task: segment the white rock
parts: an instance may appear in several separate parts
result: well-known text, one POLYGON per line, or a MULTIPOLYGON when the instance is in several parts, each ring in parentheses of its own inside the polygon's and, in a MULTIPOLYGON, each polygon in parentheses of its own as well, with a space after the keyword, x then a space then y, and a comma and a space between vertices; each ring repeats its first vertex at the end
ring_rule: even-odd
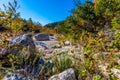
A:
POLYGON ((34 40, 41 41, 49 41, 49 35, 48 34, 44 34, 40 33, 41 34, 37 34, 34 36, 32 36, 36 39, 34 40))
POLYGON ((11 73, 7 73, 2 80, 17 80, 19 79, 15 79, 19 77, 15 74, 11 73))
POLYGON ((49 34, 49 37, 50 41, 55 41, 56 39, 55 35, 51 34, 49 34))
POLYGON ((120 79, 120 70, 113 68, 112 67, 111 71, 116 77, 120 79))
POLYGON ((47 80, 76 80, 75 76, 74 71, 71 67, 70 69, 68 69, 64 71, 63 72, 56 75, 54 75, 50 78, 47 80))
POLYGON ((61 48, 63 47, 59 44, 56 44, 55 47, 57 48, 61 48))
POLYGON ((30 49, 35 49, 35 45, 34 44, 33 39, 32 39, 30 34, 25 34, 21 35, 13 39, 8 39, 10 45, 12 46, 18 44, 25 46, 29 46, 28 45, 32 48, 30 49))
POLYGON ((118 65, 120 65, 120 59, 117 61, 118 65))
POLYGON ((70 46, 71 43, 68 41, 66 41, 64 42, 65 46, 70 46))
POLYGON ((99 69, 100 69, 102 74, 107 77, 108 75, 109 77, 109 73, 107 71, 107 64, 108 66, 107 62, 106 65, 99 65, 99 69))
POLYGON ((107 52, 103 52, 100 54, 106 55, 110 53, 107 52))

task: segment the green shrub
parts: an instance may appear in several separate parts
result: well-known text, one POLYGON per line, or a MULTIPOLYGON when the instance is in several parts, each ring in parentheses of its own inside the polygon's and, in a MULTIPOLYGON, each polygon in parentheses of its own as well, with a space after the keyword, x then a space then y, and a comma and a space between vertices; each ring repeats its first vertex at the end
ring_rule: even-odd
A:
POLYGON ((88 45, 86 46, 85 47, 83 51, 86 52, 91 52, 92 51, 92 47, 88 45))
POLYGON ((112 23, 113 30, 118 29, 120 29, 120 19, 116 17, 115 16, 112 20, 111 25, 112 23))
POLYGON ((0 73, 0 80, 2 80, 4 76, 4 74, 0 73))
POLYGON ((113 42, 113 47, 116 48, 120 49, 120 32, 117 32, 115 36, 115 40, 113 42))
POLYGON ((55 72, 56 73, 60 72, 68 68, 72 67, 72 62, 71 58, 67 55, 60 55, 56 57, 55 57, 53 61, 55 72))

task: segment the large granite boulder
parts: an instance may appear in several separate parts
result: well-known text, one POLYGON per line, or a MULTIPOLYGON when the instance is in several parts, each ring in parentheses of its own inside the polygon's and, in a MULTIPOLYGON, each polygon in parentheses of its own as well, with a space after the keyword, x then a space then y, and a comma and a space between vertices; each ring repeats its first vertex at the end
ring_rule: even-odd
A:
POLYGON ((23 46, 30 46, 32 48, 30 49, 35 49, 35 45, 32 39, 30 34, 25 34, 21 35, 15 38, 11 39, 8 40, 11 46, 18 44, 22 45, 23 46))
POLYGON ((9 49, 8 47, 1 48, 0 51, 0 57, 1 59, 3 55, 4 55, 11 54, 9 53, 15 54, 19 53, 20 49, 17 47, 15 47, 15 45, 28 46, 30 46, 31 50, 35 50, 35 46, 34 42, 31 37, 32 36, 28 34, 25 34, 21 35, 15 38, 9 39, 8 40, 8 41, 10 45, 9 49))
POLYGON ((53 40, 51 41, 56 40, 55 36, 52 34, 45 34, 39 33, 41 34, 35 34, 37 35, 33 36, 34 40, 39 41, 48 41, 53 40))
POLYGON ((37 34, 34 36, 35 40, 40 41, 48 41, 49 39, 49 35, 47 34, 37 34))
POLYGON ((56 39, 55 35, 51 34, 49 34, 49 37, 50 41, 55 41, 56 39))
POLYGON ((55 75, 54 75, 47 80, 76 80, 75 76, 74 71, 71 67, 70 69, 68 69, 59 74, 55 75))

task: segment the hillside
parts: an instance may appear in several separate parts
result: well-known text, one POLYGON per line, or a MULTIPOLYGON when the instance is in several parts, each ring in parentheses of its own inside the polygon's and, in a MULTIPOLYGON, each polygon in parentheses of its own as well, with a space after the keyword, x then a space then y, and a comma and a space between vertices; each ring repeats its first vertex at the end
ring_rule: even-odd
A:
POLYGON ((86 0, 85 4, 80 4, 80 2, 76 2, 75 5, 76 7, 71 11, 72 15, 67 17, 64 21, 62 21, 46 24, 48 25, 43 26, 39 23, 35 23, 32 19, 26 20, 22 18, 18 15, 19 13, 16 9, 18 1, 14 0, 14 4, 10 3, 5 7, 8 8, 4 11, 0 11, 0 80, 120 80, 120 0, 96 0, 93 2, 90 0, 86 0))
POLYGON ((64 21, 60 21, 58 22, 50 23, 45 25, 44 27, 50 28, 54 29, 53 28, 60 26, 64 23, 64 21))

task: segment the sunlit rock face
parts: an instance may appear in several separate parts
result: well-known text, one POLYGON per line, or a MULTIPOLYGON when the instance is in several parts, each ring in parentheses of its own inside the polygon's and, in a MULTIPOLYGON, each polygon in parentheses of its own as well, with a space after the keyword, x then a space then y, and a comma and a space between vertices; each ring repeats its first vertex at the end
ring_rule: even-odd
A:
POLYGON ((10 45, 12 46, 18 44, 22 45, 23 46, 28 46, 28 45, 33 49, 35 49, 35 47, 32 37, 31 39, 31 35, 27 34, 22 34, 24 35, 21 35, 15 38, 11 39, 8 40, 10 45))
POLYGON ((56 75, 54 75, 50 78, 47 80, 76 80, 75 76, 74 71, 71 67, 70 69, 68 69, 56 75))
POLYGON ((11 73, 7 73, 2 80, 31 80, 26 77, 21 76, 18 74, 11 73))
POLYGON ((41 34, 37 34, 32 37, 33 40, 36 47, 36 48, 41 49, 50 49, 54 47, 57 43, 55 35, 51 34, 43 34, 39 33, 41 34))
POLYGON ((56 40, 56 37, 52 34, 43 34, 39 33, 41 34, 37 34, 33 36, 33 39, 37 41, 52 41, 56 40))
POLYGON ((17 45, 21 45, 23 47, 30 46, 30 47, 33 51, 35 49, 35 45, 31 35, 29 34, 24 34, 22 35, 21 35, 17 37, 8 39, 8 44, 9 42, 10 47, 8 47, 6 46, 0 49, 0 56, 3 55, 9 54, 10 53, 15 54, 19 53, 20 49, 18 47, 14 47, 17 45))
POLYGON ((64 44, 66 46, 70 46, 72 44, 68 41, 65 41, 64 44))

